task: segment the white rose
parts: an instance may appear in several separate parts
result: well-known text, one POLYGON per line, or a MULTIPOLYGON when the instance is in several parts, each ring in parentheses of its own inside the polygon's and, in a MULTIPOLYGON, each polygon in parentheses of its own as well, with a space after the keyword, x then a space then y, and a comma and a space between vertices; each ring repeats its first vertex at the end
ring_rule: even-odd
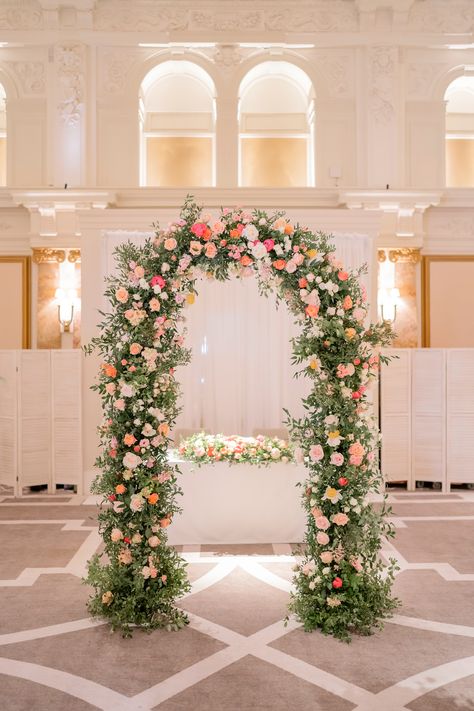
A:
POLYGON ((244 237, 245 237, 250 240, 254 240, 258 238, 259 233, 257 229, 254 224, 248 223, 250 224, 247 224, 242 233, 244 237))
POLYGON ((127 452, 124 457, 122 461, 125 468, 132 470, 139 466, 142 462, 141 458, 132 452, 127 452))
POLYGON ((251 250, 253 255, 256 259, 260 259, 264 258, 267 254, 267 250, 265 246, 262 242, 257 242, 256 244, 251 247, 251 250))

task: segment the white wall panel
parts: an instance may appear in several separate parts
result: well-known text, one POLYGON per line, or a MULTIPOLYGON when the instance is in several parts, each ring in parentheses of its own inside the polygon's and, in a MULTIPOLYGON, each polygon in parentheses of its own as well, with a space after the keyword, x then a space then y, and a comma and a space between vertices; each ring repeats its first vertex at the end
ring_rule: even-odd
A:
POLYGON ((394 357, 388 365, 383 365, 381 371, 381 420, 382 442, 381 454, 382 470, 386 481, 411 481, 411 371, 410 352, 402 349, 391 349, 383 352, 394 357))
POLYGON ((78 493, 82 488, 82 448, 81 425, 81 377, 82 355, 81 351, 75 350, 56 350, 51 352, 52 396, 52 439, 53 443, 52 458, 52 476, 54 484, 66 484, 78 486, 78 493))
POLYGON ((20 487, 42 484, 47 484, 51 487, 51 395, 50 372, 50 354, 48 350, 26 351, 19 351, 19 479, 20 487))

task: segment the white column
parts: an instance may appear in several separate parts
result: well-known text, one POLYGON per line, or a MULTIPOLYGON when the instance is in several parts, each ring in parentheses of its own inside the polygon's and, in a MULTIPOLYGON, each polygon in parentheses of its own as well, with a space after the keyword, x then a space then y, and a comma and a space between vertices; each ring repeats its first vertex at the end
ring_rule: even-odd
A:
POLYGON ((227 91, 219 94, 216 100, 216 183, 217 187, 237 187, 238 183, 239 128, 238 121, 238 102, 237 91, 231 86, 227 91))

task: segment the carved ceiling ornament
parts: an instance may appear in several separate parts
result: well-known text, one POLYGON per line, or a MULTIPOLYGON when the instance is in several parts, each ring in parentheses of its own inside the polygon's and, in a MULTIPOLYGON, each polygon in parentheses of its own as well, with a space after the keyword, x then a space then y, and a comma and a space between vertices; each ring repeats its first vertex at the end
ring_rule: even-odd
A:
POLYGON ((474 3, 469 0, 448 0, 417 0, 409 13, 408 24, 412 31, 418 31, 442 33, 453 33, 457 34, 465 32, 472 32, 474 23, 474 3))
POLYGON ((225 70, 229 70, 234 68, 240 64, 244 57, 243 53, 239 46, 235 44, 221 44, 216 46, 213 58, 216 65, 225 70))
POLYGON ((397 49, 392 47, 374 46, 369 51, 370 84, 369 93, 369 100, 370 110, 375 122, 381 124, 387 124, 394 120, 395 116, 395 97, 396 81, 397 49))
POLYGON ((57 73, 59 97, 59 102, 58 106, 61 118, 67 126, 74 126, 79 122, 81 114, 80 108, 84 100, 85 66, 85 46, 78 44, 72 45, 60 45, 55 48, 55 56, 57 67, 57 73))

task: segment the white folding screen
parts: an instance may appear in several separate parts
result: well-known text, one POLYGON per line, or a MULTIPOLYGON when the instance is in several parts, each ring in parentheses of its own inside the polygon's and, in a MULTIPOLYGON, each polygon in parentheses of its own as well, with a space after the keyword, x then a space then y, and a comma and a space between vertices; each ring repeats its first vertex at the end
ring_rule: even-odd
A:
POLYGON ((0 351, 0 483, 13 487, 15 494, 21 494, 24 487, 46 484, 51 492, 57 484, 76 485, 81 492, 82 486, 81 402, 81 351, 26 350, 18 351, 0 351))
POLYGON ((17 352, 13 350, 0 351, 0 483, 15 488, 17 473, 17 447, 18 437, 17 433, 18 413, 17 390, 17 352))
POLYGON ((394 357, 388 366, 382 366, 380 402, 381 406, 381 421, 382 443, 381 456, 382 468, 386 481, 411 481, 411 367, 409 351, 398 349, 391 349, 388 353, 394 357))
POLYGON ((446 425, 445 416, 446 394, 446 358, 445 351, 441 349, 412 350, 411 356, 412 362, 412 481, 444 482, 446 477, 446 425))
POLYGON ((72 350, 56 350, 51 352, 51 400, 52 408, 51 415, 53 448, 52 469, 52 480, 57 484, 77 485, 79 491, 82 486, 82 447, 81 424, 81 364, 80 352, 72 350))
POLYGON ((455 483, 474 483, 474 349, 386 349, 385 354, 399 356, 381 370, 381 391, 382 471, 387 481, 406 481, 409 489, 415 488, 417 481, 439 482, 444 489, 455 483))
POLYGON ((452 349, 447 352, 447 477, 448 483, 459 482, 474 483, 474 349, 452 349))

